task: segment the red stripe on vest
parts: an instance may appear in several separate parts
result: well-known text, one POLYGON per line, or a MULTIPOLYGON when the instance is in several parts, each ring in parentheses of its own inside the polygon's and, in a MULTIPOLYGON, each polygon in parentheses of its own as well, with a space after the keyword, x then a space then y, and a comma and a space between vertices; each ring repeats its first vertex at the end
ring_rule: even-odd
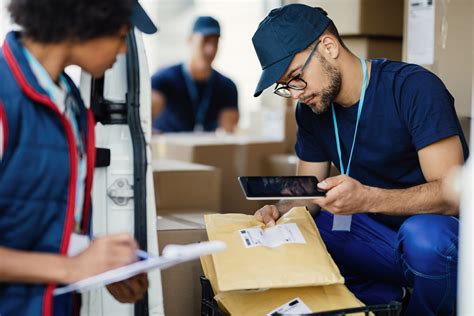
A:
POLYGON ((94 173, 96 153, 95 146, 95 121, 92 110, 88 108, 87 113, 87 138, 86 142, 87 146, 86 148, 87 156, 87 168, 85 188, 85 195, 83 212, 82 219, 82 226, 81 228, 83 233, 87 233, 88 228, 90 220, 91 198, 91 192, 92 184, 94 173))
MULTIPOLYGON (((8 139, 8 128, 6 114, 4 110, 2 102, 0 102, 0 119, 3 135, 3 142, 0 146, 2 146, 2 156, 5 153, 8 139)), ((0 157, 1 159, 1 155, 0 157)))
MULTIPOLYGON (((39 93, 28 83, 21 70, 9 46, 8 42, 5 42, 3 46, 4 55, 8 65, 12 71, 14 76, 23 92, 31 99, 50 108, 58 117, 62 123, 64 127, 67 140, 70 157, 70 165, 71 175, 69 181, 69 192, 67 210, 60 249, 60 255, 66 255, 69 244, 70 238, 74 225, 74 215, 77 177, 77 169, 78 157, 76 149, 75 139, 72 128, 66 117, 61 113, 48 97, 39 93)), ((57 284, 52 283, 47 286, 43 299, 43 316, 52 316, 53 312, 53 291, 57 284)))

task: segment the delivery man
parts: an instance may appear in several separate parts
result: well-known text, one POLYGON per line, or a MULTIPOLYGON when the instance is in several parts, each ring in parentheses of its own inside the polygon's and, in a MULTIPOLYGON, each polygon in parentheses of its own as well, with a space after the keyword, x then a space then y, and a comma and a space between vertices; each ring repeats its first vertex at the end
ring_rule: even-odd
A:
MULTIPOLYGON (((57 284, 71 283, 135 261, 136 242, 128 233, 97 238, 87 247, 91 213, 90 197, 95 160, 94 129, 95 125, 91 110, 85 108, 78 90, 72 81, 63 71, 67 65, 77 65, 95 77, 99 77, 114 64, 117 55, 127 51, 126 37, 133 25, 150 34, 156 29, 136 0, 12 0, 8 8, 14 22, 21 27, 21 31, 8 33, 0 55, 0 160, 0 312, 1 316, 18 315, 70 315, 80 309, 73 304, 73 296, 68 294, 53 297, 52 293, 57 284)), ((141 275, 108 287, 110 293, 121 302, 133 303, 142 297, 148 286, 146 275, 141 275)))
POLYGON ((152 78, 152 100, 153 106, 152 110, 154 131, 162 133, 170 132, 203 131, 213 131, 217 129, 221 129, 229 133, 234 131, 239 120, 237 88, 233 81, 214 69, 212 65, 218 50, 218 46, 221 32, 219 22, 211 16, 199 16, 194 23, 189 41, 190 49, 190 57, 187 62, 169 66, 156 72, 152 78))
MULTIPOLYGON (((307 206, 315 212, 315 220, 328 250, 341 270, 348 287, 366 304, 386 303, 395 300, 408 300, 406 286, 413 289, 405 315, 451 315, 456 301, 458 221, 458 209, 446 203, 442 197, 441 181, 452 167, 462 165, 469 152, 454 107, 454 99, 438 77, 419 66, 382 59, 365 60, 356 56, 344 45, 334 24, 322 9, 299 4, 292 4, 271 11, 260 24, 253 38, 253 43, 263 70, 255 92, 256 97, 273 84, 276 95, 297 100, 296 117, 298 127, 296 153, 299 159, 297 171, 299 175, 315 175, 320 181, 319 188, 327 191, 326 196, 312 200, 307 206), (343 175, 328 178, 331 161, 343 175)), ((276 205, 267 205, 254 214, 270 226, 295 204, 289 201, 282 201, 276 205)))

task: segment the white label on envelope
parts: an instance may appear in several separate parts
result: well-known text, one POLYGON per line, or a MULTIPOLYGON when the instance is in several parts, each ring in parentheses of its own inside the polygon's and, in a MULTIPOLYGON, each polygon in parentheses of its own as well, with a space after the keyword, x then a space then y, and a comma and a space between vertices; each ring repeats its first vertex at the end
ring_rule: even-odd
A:
POLYGON ((259 246, 264 246, 268 247, 273 248, 277 247, 283 244, 296 243, 304 244, 305 240, 297 224, 293 223, 283 224, 273 226, 269 228, 263 229, 256 227, 244 229, 240 230, 239 232, 242 239, 245 247, 248 248, 259 246))
POLYGON ((298 297, 279 307, 271 312, 267 314, 267 316, 271 316, 278 313, 279 314, 291 315, 308 314, 312 313, 312 312, 306 304, 298 297))

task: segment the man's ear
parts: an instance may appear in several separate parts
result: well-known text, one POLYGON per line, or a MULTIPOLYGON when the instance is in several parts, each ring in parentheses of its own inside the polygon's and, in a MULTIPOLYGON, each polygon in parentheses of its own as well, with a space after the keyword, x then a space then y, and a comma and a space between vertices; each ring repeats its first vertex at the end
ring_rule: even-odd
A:
POLYGON ((339 41, 333 36, 328 34, 329 35, 324 35, 320 38, 321 42, 320 47, 321 45, 321 50, 323 51, 325 56, 332 59, 336 59, 339 55, 342 48, 342 47, 339 41))

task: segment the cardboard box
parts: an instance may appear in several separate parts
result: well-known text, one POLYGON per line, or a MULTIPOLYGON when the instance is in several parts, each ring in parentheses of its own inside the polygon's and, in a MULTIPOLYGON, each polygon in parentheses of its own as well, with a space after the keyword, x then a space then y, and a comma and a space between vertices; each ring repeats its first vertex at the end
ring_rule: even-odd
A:
MULTIPOLYGON (((271 176, 293 176, 297 174, 297 165, 298 159, 296 155, 286 154, 276 154, 271 156, 267 158, 266 163, 266 175, 271 176)), ((340 174, 339 170, 335 166, 335 165, 331 163, 330 173, 329 176, 331 177, 336 176, 340 174)))
MULTIPOLYGON (((201 288, 199 278, 203 273, 199 260, 183 263, 161 271, 164 306, 165 315, 170 316, 195 315, 200 315, 200 310, 201 288)), ((207 240, 207 236, 204 223, 204 214, 190 210, 191 214, 176 214, 160 216, 157 217, 157 229, 160 254, 166 244, 185 244, 198 242, 207 240)))
POLYGON ((402 58, 402 39, 400 38, 367 37, 359 36, 351 36, 349 37, 342 37, 343 40, 347 47, 356 55, 365 59, 372 58, 386 58, 391 60, 400 61, 402 58))
POLYGON ((333 20, 341 35, 371 35, 392 36, 401 37, 403 33, 403 0, 290 0, 285 3, 303 3, 313 7, 321 7, 327 12, 329 17, 333 20))
POLYGON ((468 145, 470 144, 471 134, 471 118, 469 117, 459 117, 460 122, 461 126, 462 129, 468 145))
POLYGON ((296 155, 288 154, 276 154, 268 157, 266 161, 266 175, 271 176, 292 176, 296 175, 297 162, 298 160, 296 155))
POLYGON ((214 167, 175 160, 159 159, 152 162, 156 205, 157 210, 157 214, 161 215, 161 210, 181 210, 192 209, 202 211, 219 212, 221 209, 221 170, 214 167))
POLYGON ((268 138, 239 136, 235 135, 218 136, 214 134, 179 133, 162 135, 153 138, 153 145, 156 155, 163 158, 173 159, 213 166, 220 169, 222 173, 221 210, 224 214, 232 212, 251 214, 264 205, 264 201, 252 201, 246 200, 242 192, 237 179, 238 176, 260 176, 265 174, 265 158, 270 155, 284 152, 285 145, 283 141, 268 138))
POLYGON ((295 151, 294 147, 295 147, 297 136, 297 124, 295 114, 296 104, 293 100, 289 99, 286 107, 285 116, 284 132, 285 150, 286 153, 293 154, 295 151))
MULTIPOLYGON (((474 82, 472 74, 473 72, 472 50, 473 46, 473 31, 472 27, 474 2, 471 0, 454 0, 452 1, 434 1, 435 10, 434 31, 434 64, 430 65, 423 64, 424 67, 432 71, 439 76, 455 99, 455 106, 458 115, 464 117, 472 117, 471 108, 474 82)), ((408 0, 405 0, 404 40, 403 47, 403 59, 408 61, 408 15, 409 9, 408 4, 408 0)))

